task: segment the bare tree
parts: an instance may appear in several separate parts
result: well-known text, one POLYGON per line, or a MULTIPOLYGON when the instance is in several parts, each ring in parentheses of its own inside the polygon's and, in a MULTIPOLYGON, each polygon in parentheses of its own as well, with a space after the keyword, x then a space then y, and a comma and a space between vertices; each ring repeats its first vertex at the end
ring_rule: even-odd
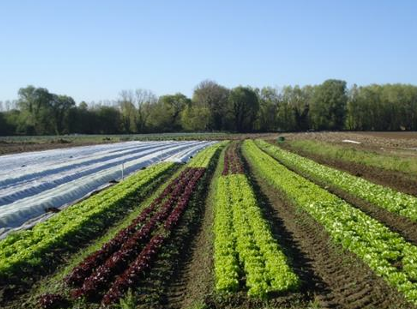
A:
POLYGON ((136 105, 138 114, 137 123, 139 132, 142 133, 146 132, 146 126, 152 107, 158 102, 158 98, 152 91, 138 88, 135 92, 136 100, 136 105))

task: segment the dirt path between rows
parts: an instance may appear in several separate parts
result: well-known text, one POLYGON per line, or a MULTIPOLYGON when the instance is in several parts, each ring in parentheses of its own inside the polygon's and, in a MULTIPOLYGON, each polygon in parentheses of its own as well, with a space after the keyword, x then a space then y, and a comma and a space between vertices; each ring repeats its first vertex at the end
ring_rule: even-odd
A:
POLYGON ((390 212, 384 209, 371 204, 348 193, 347 193, 342 190, 321 182, 317 181, 302 173, 298 173, 297 171, 293 171, 315 183, 330 192, 336 195, 362 211, 380 222, 389 228, 393 231, 398 233, 408 241, 417 246, 417 223, 397 214, 390 212))
POLYGON ((385 170, 374 167, 368 166, 358 163, 341 161, 310 153, 293 148, 286 142, 279 146, 287 150, 302 156, 313 160, 321 164, 347 172, 355 176, 361 177, 375 183, 392 188, 398 191, 417 196, 417 177, 415 177, 398 172, 385 170))
POLYGON ((324 228, 320 225, 306 213, 295 207, 290 203, 282 199, 283 194, 278 192, 267 183, 258 175, 252 175, 253 186, 260 188, 267 198, 268 202, 264 207, 266 216, 270 219, 280 244, 287 249, 286 253, 294 262, 293 267, 304 282, 304 286, 321 308, 344 308, 348 309, 371 308, 389 309, 414 308, 411 304, 407 303, 399 293, 388 286, 383 279, 378 277, 361 261, 354 255, 349 252, 344 251, 338 246, 334 246, 324 228))
MULTIPOLYGON (((393 231, 398 233, 404 237, 407 241, 417 245, 417 223, 397 214, 393 213, 369 203, 333 186, 330 186, 326 183, 322 183, 297 171, 293 171, 312 181, 348 202, 382 223, 388 227, 393 231)), ((335 160, 329 160, 319 156, 312 155, 299 151, 295 151, 289 147, 283 147, 283 148, 308 158, 325 165, 345 171, 353 175, 362 177, 368 180, 381 185, 387 186, 399 191, 417 196, 417 181, 407 180, 403 174, 389 172, 357 164, 350 164, 346 162, 338 162, 335 160)), ((285 165, 282 161, 281 164, 285 165)))
POLYGON ((188 308, 197 303, 203 303, 206 296, 210 294, 214 285, 213 262, 213 235, 212 231, 213 219, 212 198, 209 194, 204 202, 205 206, 204 212, 199 225, 194 232, 194 235, 187 247, 183 252, 181 261, 174 279, 169 286, 167 292, 167 304, 166 308, 173 309, 188 308))
MULTIPOLYGON (((350 132, 347 131, 343 132, 313 132, 287 133, 281 134, 290 140, 314 140, 327 142, 346 146, 347 145, 361 149, 368 149, 377 151, 386 150, 400 151, 406 149, 417 148, 417 132, 350 132), (361 143, 356 145, 351 143, 347 144, 342 141, 345 140, 352 140, 361 143)), ((410 152, 410 155, 414 155, 417 156, 417 151, 415 152, 410 152)))

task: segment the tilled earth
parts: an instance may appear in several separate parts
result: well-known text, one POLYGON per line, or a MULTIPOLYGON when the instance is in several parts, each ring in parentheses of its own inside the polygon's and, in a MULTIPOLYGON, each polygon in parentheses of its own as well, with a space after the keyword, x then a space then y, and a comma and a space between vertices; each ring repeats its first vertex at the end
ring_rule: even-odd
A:
POLYGON ((282 199, 280 195, 256 174, 255 179, 268 199, 268 204, 263 206, 269 210, 265 213, 271 220, 281 245, 286 248, 296 247, 296 251, 287 253, 294 261, 306 261, 303 266, 299 265, 295 262, 293 266, 299 273, 306 273, 300 277, 307 281, 305 285, 321 308, 403 308, 415 308, 404 300, 402 296, 386 284, 384 280, 378 277, 362 262, 354 255, 332 244, 329 236, 322 227, 306 213, 282 199), (281 242, 283 237, 279 235, 287 235, 286 239, 294 245, 289 246, 281 242))
POLYGON ((292 148, 290 144, 284 143, 279 146, 296 153, 300 155, 311 159, 321 164, 345 171, 353 175, 361 177, 378 184, 390 187, 396 190, 413 195, 417 196, 417 176, 410 175, 406 175, 400 172, 390 171, 357 163, 333 159, 292 148))
POLYGON ((417 132, 308 132, 304 133, 293 133, 281 134, 289 140, 314 140, 333 143, 342 145, 346 145, 360 149, 364 149, 383 152, 394 151, 397 153, 409 156, 417 156, 417 132), (343 142, 343 140, 349 140, 358 142, 361 144, 347 143, 343 142), (414 148, 416 150, 409 150, 414 148))
MULTIPOLYGON (((392 288, 381 278, 375 275, 372 270, 354 255, 333 244, 328 234, 323 227, 306 213, 285 200, 284 195, 273 188, 258 175, 251 173, 250 166, 246 164, 246 173, 250 178, 265 217, 269 220, 274 235, 288 257, 292 267, 303 282, 299 292, 273 296, 268 304, 276 308, 309 308, 316 306, 320 308, 341 308, 345 309, 374 308, 388 309, 413 308, 396 290, 392 288)), ((211 211, 206 209, 206 213, 202 224, 203 228, 199 231, 187 264, 171 288, 171 292, 175 292, 171 297, 172 302, 169 308, 186 308, 193 303, 192 300, 203 299, 202 295, 209 293, 213 285, 213 274, 204 269, 213 267, 211 259, 213 252, 209 229, 213 222, 211 211)), ((229 299, 225 298, 221 299, 209 294, 205 297, 204 302, 208 308, 259 308, 263 304, 247 298, 242 291, 229 299)), ((399 229, 409 232, 408 237, 414 243, 417 239, 417 235, 411 231, 415 230, 415 224, 408 225, 391 214, 381 213, 374 209, 367 209, 369 213, 389 226, 394 224, 399 229)))

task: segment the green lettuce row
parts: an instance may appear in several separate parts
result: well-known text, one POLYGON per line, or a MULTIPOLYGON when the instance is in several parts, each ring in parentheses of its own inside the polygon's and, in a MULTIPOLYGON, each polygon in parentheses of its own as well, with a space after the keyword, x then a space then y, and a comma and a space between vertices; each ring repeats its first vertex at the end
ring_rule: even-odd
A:
POLYGON ((417 247, 411 244, 376 220, 310 181, 289 170, 257 147, 253 141, 244 141, 243 152, 260 175, 273 186, 285 194, 294 204, 307 212, 324 227, 334 241, 355 254, 365 262, 372 270, 400 292, 412 303, 417 304, 417 247))
POLYGON ((376 206, 408 218, 417 223, 417 198, 407 194, 396 191, 390 188, 375 184, 364 179, 350 174, 318 163, 314 161, 282 149, 260 140, 256 140, 256 144, 263 150, 286 165, 312 178, 324 183, 329 184, 346 192, 362 199, 376 206))
POLYGON ((214 266, 216 282, 215 284, 216 290, 221 291, 229 291, 227 292, 237 291, 239 287, 240 269, 236 249, 236 241, 233 232, 233 217, 230 208, 230 204, 229 195, 227 191, 227 187, 224 183, 224 177, 219 177, 216 182, 215 209, 214 234, 215 235, 214 248, 214 266))
POLYGON ((138 180, 142 179, 146 175, 152 177, 155 173, 159 173, 159 170, 164 168, 167 163, 163 163, 162 165, 156 165, 149 167, 146 174, 136 173, 126 178, 123 182, 119 183, 112 187, 102 191, 66 209, 42 223, 37 225, 36 227, 31 230, 24 230, 12 233, 4 239, 0 241, 0 257, 7 252, 7 248, 17 241, 29 237, 37 242, 34 238, 35 235, 40 238, 50 234, 50 228, 59 229, 63 227, 68 223, 67 220, 71 217, 75 218, 88 211, 91 211, 95 208, 90 206, 93 204, 100 204, 104 202, 109 202, 109 198, 113 200, 117 199, 117 192, 130 191, 135 191, 138 185, 138 180), (64 220, 61 219, 62 216, 66 216, 64 220))
POLYGON ((215 261, 216 289, 222 290, 236 291, 239 274, 237 257, 243 266, 243 270, 246 276, 246 281, 249 296, 265 297, 268 292, 274 291, 281 292, 296 288, 299 283, 298 278, 289 267, 285 256, 278 246, 271 233, 268 225, 263 218, 252 189, 245 175, 238 174, 219 177, 217 188, 215 228, 215 261), (223 265, 222 260, 233 261, 223 265), (226 283, 230 284, 229 289, 226 283))
POLYGON ((230 204, 233 218, 232 222, 236 241, 236 250, 246 276, 246 285, 248 288, 248 295, 252 296, 265 297, 269 289, 267 274, 265 270, 265 261, 255 241, 253 233, 245 213, 245 205, 239 203, 239 196, 241 197, 243 202, 246 197, 245 190, 247 188, 240 188, 236 186, 237 184, 236 178, 232 176, 226 176, 221 178, 224 180, 224 184, 227 188, 226 190, 230 197, 230 204))
POLYGON ((67 208, 46 221, 36 225, 33 229, 19 232, 8 236, 5 240, 0 243, 0 277, 5 277, 19 271, 21 267, 28 266, 36 266, 41 264, 43 255, 51 250, 65 246, 65 242, 74 238, 82 231, 94 229, 94 226, 100 226, 102 221, 121 205, 125 200, 137 194, 148 186, 156 179, 173 168, 176 164, 169 162, 164 162, 150 167, 131 176, 123 182, 116 185, 79 203, 67 208))
MULTIPOLYGON (((102 191, 66 209, 30 230, 26 230, 13 233, 0 242, 0 256, 6 253, 11 244, 17 241, 21 241, 26 238, 28 238, 35 242, 50 234, 51 229, 58 230, 64 228, 68 223, 68 219, 77 219, 81 214, 85 215, 89 212, 93 212, 98 211, 94 205, 98 205, 117 201, 121 198, 119 192, 123 192, 123 195, 128 195, 136 192, 137 188, 150 179, 153 179, 172 166, 172 163, 162 163, 150 167, 144 172, 136 173, 130 176, 120 183, 112 187, 102 191)), ((24 243, 28 246, 28 241, 24 243)))
POLYGON ((218 142, 213 145, 206 148, 200 152, 193 158, 190 161, 187 165, 187 166, 192 167, 198 167, 207 168, 210 163, 211 159, 217 151, 218 150, 225 146, 228 142, 229 141, 224 141, 222 142, 218 142))
POLYGON ((298 278, 292 271, 288 264, 286 257, 279 247, 272 234, 269 226, 263 218, 261 211, 258 205, 253 191, 245 175, 240 175, 231 176, 233 184, 233 195, 235 200, 236 210, 241 213, 249 224, 253 234, 253 238, 265 260, 265 265, 267 277, 273 291, 284 291, 296 288, 299 283, 298 278))

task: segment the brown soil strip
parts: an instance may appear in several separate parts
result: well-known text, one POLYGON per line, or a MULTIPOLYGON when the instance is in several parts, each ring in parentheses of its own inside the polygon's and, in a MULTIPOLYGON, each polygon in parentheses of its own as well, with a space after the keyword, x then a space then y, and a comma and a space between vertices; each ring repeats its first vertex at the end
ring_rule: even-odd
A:
POLYGON ((338 196, 346 201, 350 204, 355 206, 370 216, 382 223, 393 231, 396 232, 402 236, 408 241, 417 246, 417 223, 410 220, 406 218, 396 214, 388 211, 384 209, 373 205, 347 193, 339 189, 327 185, 314 180, 304 175, 300 174, 304 177, 316 183, 330 192, 338 196))
POLYGON ((398 191, 417 196, 417 177, 413 177, 399 172, 385 170, 374 167, 368 166, 358 163, 342 161, 333 159, 299 150, 292 147, 289 144, 283 143, 280 147, 313 160, 321 164, 344 171, 356 176, 361 177, 375 183, 392 188, 398 191))
MULTIPOLYGON (((170 138, 169 136, 165 137, 161 134, 161 138, 158 138, 157 134, 152 134, 148 137, 144 134, 140 134, 139 138, 135 140, 135 135, 127 135, 127 139, 120 138, 116 135, 114 139, 108 135, 97 135, 97 138, 92 140, 86 140, 80 139, 70 140, 60 139, 56 135, 57 141, 49 141, 40 142, 36 140, 36 135, 32 141, 22 142, 9 142, 5 141, 0 138, 0 156, 9 154, 26 152, 68 148, 75 147, 117 143, 125 141, 146 141, 153 140, 155 141, 166 140, 170 138)), ((247 134, 228 134, 217 136, 204 135, 198 136, 184 136, 183 140, 241 140, 249 138, 254 139, 273 139, 277 137, 277 133, 249 133, 247 134)), ((84 135, 87 137, 90 135, 84 135)))
MULTIPOLYGON (((281 134, 290 140, 315 140, 333 143, 346 146, 347 144, 342 142, 345 139, 361 142, 359 145, 352 144, 348 144, 351 147, 356 147, 360 149, 368 149, 378 151, 387 151, 385 150, 400 151, 409 148, 413 148, 417 147, 417 132, 346 132, 316 132, 294 133, 289 133, 281 134)), ((417 151, 410 151, 410 155, 417 156, 417 151)))
POLYGON ((163 247, 156 262, 151 271, 142 282, 138 284, 138 290, 137 308, 185 308, 199 300, 203 301, 204 296, 209 293, 213 285, 212 280, 212 245, 211 224, 212 226, 211 210, 209 201, 210 197, 207 189, 213 177, 214 170, 219 158, 219 154, 217 154, 197 188, 180 222, 169 241, 163 247))
POLYGON ((103 144, 107 144, 110 142, 80 142, 58 143, 32 143, 34 144, 28 143, 0 143, 0 155, 4 155, 8 154, 28 152, 37 151, 49 150, 54 149, 62 149, 75 147, 86 146, 96 145, 103 144))
MULTIPOLYGON (((388 211, 384 209, 371 204, 344 191, 322 182, 316 180, 287 166, 291 170, 314 182, 334 194, 345 200, 349 203, 355 206, 372 217, 376 219, 388 227, 393 231, 396 232, 402 236, 408 241, 416 245, 417 245, 417 223, 397 214, 388 211)), ((324 164, 321 161, 315 160, 317 163, 324 164)), ((417 182, 416 185, 413 189, 417 191, 417 182)), ((349 171, 352 175, 353 170, 349 171)), ((282 161, 281 164, 286 165, 282 161)), ((309 157, 313 160, 315 158, 309 157)))
POLYGON ((210 294, 214 285, 213 262, 213 239, 214 237, 212 229, 214 216, 213 211, 212 197, 208 196, 205 202, 205 208, 202 220, 202 224, 196 229, 194 238, 188 246, 181 262, 181 266, 175 278, 168 291, 168 300, 167 308, 177 309, 178 308, 188 308, 197 303, 203 303, 206 296, 210 294))
MULTIPOLYGON (((329 236, 322 226, 313 219, 306 213, 282 198, 283 194, 272 187, 258 175, 253 175, 253 182, 257 183, 268 199, 271 206, 269 217, 278 231, 278 235, 283 235, 293 243, 298 251, 298 256, 291 255, 291 248, 288 253, 294 262, 293 266, 297 271, 298 263, 304 264, 304 270, 308 273, 312 273, 314 277, 301 276, 302 280, 306 280, 305 285, 313 294, 316 302, 322 308, 345 308, 349 309, 370 308, 396 308, 415 308, 407 302, 399 293, 387 285, 383 279, 378 277, 360 260, 354 255, 349 252, 343 251, 340 247, 333 245, 329 236), (310 281, 315 282, 315 287, 310 281)), ((287 244, 279 237, 279 242, 288 249, 287 244)))
POLYGON ((394 139, 398 139, 417 140, 417 132, 410 131, 394 132, 372 132, 368 131, 370 132, 355 132, 355 134, 358 134, 372 136, 381 138, 394 139))
MULTIPOLYGON (((364 212, 382 223, 393 231, 396 232, 402 236, 408 241, 416 245, 417 245, 417 223, 397 214, 388 211, 384 209, 371 204, 344 191, 335 187, 319 181, 294 169, 287 166, 282 162, 279 162, 292 171, 317 184, 332 193, 338 196, 346 201, 350 204, 355 206, 364 212)), ((316 161, 319 163, 324 164, 323 163, 316 161)))
POLYGON ((150 271, 137 285, 136 298, 136 308, 182 308, 181 304, 184 298, 185 285, 187 274, 187 268, 194 249, 194 239, 200 228, 201 220, 204 210, 204 204, 205 196, 201 194, 202 189, 198 189, 198 194, 193 197, 181 219, 170 238, 164 245, 159 253, 157 258, 150 271))

